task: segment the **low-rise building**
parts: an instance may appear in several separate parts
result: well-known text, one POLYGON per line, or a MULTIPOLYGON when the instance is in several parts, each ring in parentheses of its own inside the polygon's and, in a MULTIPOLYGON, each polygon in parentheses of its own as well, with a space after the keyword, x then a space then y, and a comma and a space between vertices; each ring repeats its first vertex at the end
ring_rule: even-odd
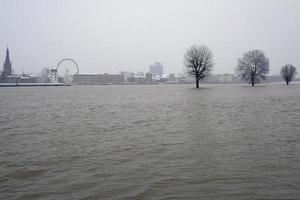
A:
POLYGON ((124 76, 117 74, 110 74, 104 73, 106 74, 77 74, 73 75, 73 82, 74 84, 83 85, 99 85, 116 84, 121 84, 125 82, 124 77, 124 76))

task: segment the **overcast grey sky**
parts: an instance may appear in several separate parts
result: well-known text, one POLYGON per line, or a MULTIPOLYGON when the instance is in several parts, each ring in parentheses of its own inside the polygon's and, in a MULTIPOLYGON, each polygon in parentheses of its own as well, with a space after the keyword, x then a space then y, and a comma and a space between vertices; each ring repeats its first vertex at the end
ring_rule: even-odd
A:
POLYGON ((213 73, 233 73, 239 57, 247 50, 256 49, 262 49, 270 60, 270 74, 278 74, 281 66, 288 63, 295 64, 300 72, 300 1, 296 0, 150 0, 20 0, 0 0, 0 59, 3 64, 6 46, 10 48, 14 71, 20 74, 23 69, 27 72, 38 72, 44 67, 55 66, 60 59, 67 57, 73 58, 79 63, 80 71, 84 73, 96 72, 101 73, 117 73, 122 70, 139 71, 147 71, 150 64, 159 61, 163 63, 166 73, 183 71, 183 55, 187 48, 194 44, 205 44, 213 51, 215 64, 213 73))

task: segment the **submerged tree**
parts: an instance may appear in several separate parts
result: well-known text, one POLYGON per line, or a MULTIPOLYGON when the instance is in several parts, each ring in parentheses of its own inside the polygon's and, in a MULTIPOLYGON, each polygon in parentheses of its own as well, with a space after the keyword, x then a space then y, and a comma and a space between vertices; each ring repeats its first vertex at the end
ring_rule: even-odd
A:
POLYGON ((281 75, 282 77, 285 81, 288 86, 290 81, 291 82, 293 78, 294 78, 297 73, 296 69, 293 65, 289 64, 286 65, 281 68, 281 75))
POLYGON ((252 50, 243 54, 243 57, 238 59, 238 65, 236 69, 237 73, 240 75, 242 80, 247 81, 253 86, 257 83, 260 83, 261 79, 264 80, 266 77, 266 75, 269 71, 269 60, 262 51, 258 50, 252 50))
POLYGON ((184 56, 184 64, 186 68, 188 73, 195 77, 196 88, 199 88, 199 81, 206 77, 212 69, 213 65, 214 65, 213 60, 213 55, 209 48, 204 45, 194 45, 187 49, 187 50, 184 56))

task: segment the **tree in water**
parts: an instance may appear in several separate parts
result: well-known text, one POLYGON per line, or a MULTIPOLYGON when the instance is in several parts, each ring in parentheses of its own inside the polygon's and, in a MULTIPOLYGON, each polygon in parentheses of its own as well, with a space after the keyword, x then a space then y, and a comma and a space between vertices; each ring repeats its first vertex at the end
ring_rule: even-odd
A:
POLYGON ((291 65, 292 64, 288 64, 284 66, 281 69, 281 75, 282 77, 285 81, 288 86, 290 81, 291 82, 296 75, 297 73, 295 66, 291 65))
POLYGON ((265 81, 266 75, 269 71, 269 60, 262 51, 258 50, 252 50, 243 54, 243 57, 238 59, 238 65, 236 69, 236 72, 240 75, 242 80, 246 81, 252 85, 253 87, 256 83, 260 83, 261 79, 265 81))
POLYGON ((184 56, 184 64, 186 68, 188 73, 195 77, 196 88, 199 88, 199 81, 205 78, 209 73, 211 71, 214 64, 213 61, 213 55, 210 49, 204 45, 194 45, 187 49, 187 50, 184 56))

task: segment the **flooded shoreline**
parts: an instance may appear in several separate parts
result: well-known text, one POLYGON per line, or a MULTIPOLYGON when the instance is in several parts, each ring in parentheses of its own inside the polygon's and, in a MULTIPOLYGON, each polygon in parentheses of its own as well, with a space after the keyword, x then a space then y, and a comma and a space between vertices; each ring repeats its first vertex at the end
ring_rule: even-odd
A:
POLYGON ((282 84, 265 84, 252 87, 245 84, 207 85, 200 85, 200 89, 193 89, 193 85, 83 86, 35 88, 0 88, 0 150, 1 154, 0 167, 0 190, 2 198, 7 199, 221 199, 297 199, 300 195, 300 134, 300 84, 294 83, 288 87, 282 84))

